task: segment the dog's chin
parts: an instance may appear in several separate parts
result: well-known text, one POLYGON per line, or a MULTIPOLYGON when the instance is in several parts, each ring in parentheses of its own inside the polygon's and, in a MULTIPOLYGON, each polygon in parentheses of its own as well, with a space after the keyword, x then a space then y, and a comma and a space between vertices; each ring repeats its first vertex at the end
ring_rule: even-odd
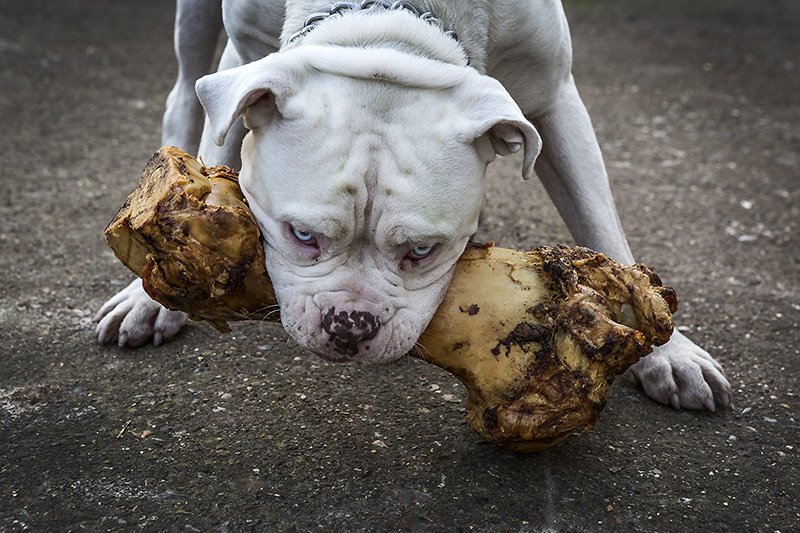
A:
POLYGON ((318 357, 328 362, 335 363, 345 363, 350 362, 354 360, 354 358, 350 356, 342 354, 337 354, 318 350, 306 347, 307 350, 318 357))
POLYGON ((344 354, 317 349, 306 346, 306 350, 318 357, 330 363, 338 363, 361 362, 382 364, 383 363, 391 363, 401 358, 406 352, 395 354, 384 353, 374 354, 364 354, 360 353, 353 355, 344 354))

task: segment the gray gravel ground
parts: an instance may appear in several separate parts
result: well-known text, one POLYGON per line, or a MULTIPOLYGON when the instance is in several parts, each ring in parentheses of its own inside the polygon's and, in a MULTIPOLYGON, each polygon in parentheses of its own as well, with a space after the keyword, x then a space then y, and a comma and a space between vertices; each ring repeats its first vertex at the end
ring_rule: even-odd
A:
MULTIPOLYGON (((242 324, 227 337, 195 324, 166 346, 129 351, 94 343, 90 313, 130 279, 103 243, 102 229, 133 186, 143 164, 159 144, 160 114, 176 69, 171 49, 172 1, 0 0, 0 170, 0 531, 156 530, 215 531, 401 530, 406 531, 796 531, 798 527, 798 409, 800 147, 800 5, 794 1, 604 0, 566 3, 574 37, 577 78, 601 139, 622 219, 636 255, 677 289, 682 302, 677 324, 722 361, 734 387, 734 408, 716 414, 677 412, 647 400, 629 375, 616 381, 595 431, 574 437, 558 448, 530 456, 509 454, 482 442, 463 421, 463 390, 447 373, 413 359, 386 366, 326 364, 297 348, 275 324, 242 324)), ((539 183, 521 183, 514 158, 495 165, 484 233, 502 245, 524 247, 569 239, 539 183)))

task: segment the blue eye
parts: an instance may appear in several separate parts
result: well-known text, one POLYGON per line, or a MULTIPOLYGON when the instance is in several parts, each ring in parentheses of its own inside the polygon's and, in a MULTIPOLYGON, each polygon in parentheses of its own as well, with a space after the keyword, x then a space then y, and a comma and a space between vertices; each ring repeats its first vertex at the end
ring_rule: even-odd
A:
POLYGON ((292 233, 297 240, 302 244, 310 246, 314 245, 316 242, 316 236, 311 233, 292 227, 292 233))
POLYGON ((433 244, 428 246, 420 246, 414 247, 408 252, 407 258, 414 260, 420 260, 425 258, 431 254, 434 248, 433 244))

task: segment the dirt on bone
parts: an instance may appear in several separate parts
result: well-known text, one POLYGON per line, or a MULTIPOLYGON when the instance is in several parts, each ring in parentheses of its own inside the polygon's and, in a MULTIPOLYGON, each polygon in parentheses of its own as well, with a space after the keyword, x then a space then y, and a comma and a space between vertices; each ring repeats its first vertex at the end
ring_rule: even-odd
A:
MULTIPOLYGON (((592 427, 604 405, 604 394, 616 376, 670 337, 677 300, 674 292, 644 265, 622 266, 600 253, 582 247, 548 246, 525 251, 498 248, 489 243, 469 245, 457 263, 451 285, 429 325, 418 340, 419 350, 410 354, 449 371, 464 383, 468 391, 466 418, 483 438, 514 451, 534 451, 556 445, 575 431, 592 427)), ((225 332, 229 321, 252 319, 277 319, 276 301, 265 266, 261 235, 236 181, 236 173, 227 167, 205 167, 177 148, 165 147, 155 154, 143 172, 138 186, 105 231, 109 242, 119 259, 141 278, 149 295, 169 308, 186 311, 193 319, 206 321, 225 332)), ((359 341, 375 338, 381 325, 376 317, 332 309, 323 312, 322 327, 330 335, 334 350, 351 355, 359 341)))
POLYGON ((155 153, 143 171, 137 187, 106 229, 107 241, 121 261, 143 280, 143 286, 150 296, 169 308, 187 312, 192 319, 207 321, 221 331, 229 331, 228 322, 257 317, 264 320, 265 310, 276 303, 264 263, 260 232, 239 190, 236 172, 226 166, 205 167, 183 151, 172 147, 165 147, 155 153))

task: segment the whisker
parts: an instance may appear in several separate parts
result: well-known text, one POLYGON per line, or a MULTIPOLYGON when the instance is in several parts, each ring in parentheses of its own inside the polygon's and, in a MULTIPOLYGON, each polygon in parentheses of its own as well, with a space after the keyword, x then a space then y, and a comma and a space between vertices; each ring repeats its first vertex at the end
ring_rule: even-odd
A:
POLYGON ((245 314, 244 319, 247 320, 252 320, 257 322, 261 332, 264 325, 274 323, 271 319, 276 313, 280 314, 280 305, 276 303, 277 304, 271 304, 251 311, 245 314))
POLYGON ((431 357, 429 352, 420 342, 415 342, 413 350, 418 354, 420 359, 428 363, 432 362, 431 361, 431 357))
POLYGON ((276 314, 280 316, 280 310, 279 308, 271 310, 262 317, 262 320, 266 321, 267 320, 272 320, 272 319, 276 314))
POLYGON ((277 310, 278 311, 280 310, 280 306, 277 304, 271 304, 247 313, 246 317, 248 318, 254 315, 258 315, 264 313, 268 316, 273 312, 277 310), (269 313, 266 312, 269 311, 269 313))
POLYGON ((258 315, 262 315, 258 317, 258 322, 262 324, 275 322, 272 319, 276 313, 279 314, 280 312, 280 306, 277 304, 272 304, 250 312, 246 316, 246 318, 251 319, 258 315))

